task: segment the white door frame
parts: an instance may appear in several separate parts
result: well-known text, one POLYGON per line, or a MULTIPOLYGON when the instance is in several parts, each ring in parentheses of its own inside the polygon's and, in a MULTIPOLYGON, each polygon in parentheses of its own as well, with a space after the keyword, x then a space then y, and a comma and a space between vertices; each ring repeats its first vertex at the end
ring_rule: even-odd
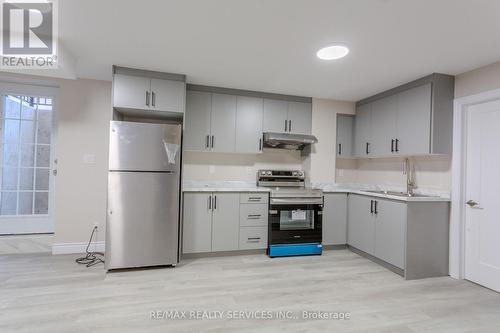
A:
MULTIPOLYGON (((51 174, 50 178, 49 205, 49 213, 48 217, 51 221, 52 227, 51 233, 55 233, 55 195, 56 177, 52 174, 52 170, 57 170, 57 166, 55 160, 57 160, 57 147, 58 123, 57 118, 60 104, 59 97, 59 86, 41 85, 34 81, 32 84, 29 80, 24 80, 20 83, 16 82, 0 81, 0 90, 1 94, 23 95, 34 96, 49 97, 53 98, 52 132, 51 143, 51 155, 50 170, 51 174)), ((24 227, 19 229, 15 234, 26 234, 33 233, 38 223, 38 219, 47 217, 45 216, 11 216, 9 223, 14 223, 18 219, 22 219, 26 222, 24 227)))
POLYGON ((453 126, 453 145, 452 168, 451 207, 450 232, 450 265, 449 269, 451 277, 458 279, 465 279, 465 213, 466 191, 465 187, 466 167, 466 161, 467 155, 466 151, 467 139, 467 116, 470 106, 496 100, 500 100, 500 89, 489 91, 456 99, 454 101, 453 126))

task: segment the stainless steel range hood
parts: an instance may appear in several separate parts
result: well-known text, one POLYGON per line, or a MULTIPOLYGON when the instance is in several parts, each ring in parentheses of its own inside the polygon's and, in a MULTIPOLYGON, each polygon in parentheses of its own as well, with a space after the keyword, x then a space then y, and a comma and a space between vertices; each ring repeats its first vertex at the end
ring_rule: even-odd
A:
POLYGON ((298 134, 284 133, 266 132, 263 137, 264 147, 285 149, 294 150, 302 150, 306 147, 318 142, 317 138, 312 135, 306 135, 298 134))

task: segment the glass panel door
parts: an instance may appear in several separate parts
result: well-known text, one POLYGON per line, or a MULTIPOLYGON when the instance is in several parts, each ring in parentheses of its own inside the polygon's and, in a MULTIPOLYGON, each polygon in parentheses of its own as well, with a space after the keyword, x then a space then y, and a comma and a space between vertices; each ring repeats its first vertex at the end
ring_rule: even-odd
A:
POLYGON ((280 210, 280 230, 309 230, 314 229, 314 210, 291 209, 293 210, 280 210))
POLYGON ((2 106, 0 118, 0 234, 53 232, 53 224, 50 218, 50 194, 52 190, 51 179, 52 124, 54 99, 49 97, 2 95, 2 106))

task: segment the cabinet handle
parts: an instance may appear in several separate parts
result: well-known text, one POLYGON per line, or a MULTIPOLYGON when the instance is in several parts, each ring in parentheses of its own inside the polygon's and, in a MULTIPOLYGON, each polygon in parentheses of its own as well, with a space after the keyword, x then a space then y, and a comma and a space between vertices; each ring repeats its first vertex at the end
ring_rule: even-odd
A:
POLYGON ((218 209, 217 208, 217 197, 218 196, 214 195, 214 210, 218 209))
POLYGON ((208 135, 206 135, 206 146, 207 150, 209 147, 209 143, 210 139, 209 140, 210 136, 208 135))
POLYGON ((155 92, 153 91, 151 92, 152 102, 152 106, 155 107, 155 92))
POLYGON ((339 151, 339 155, 342 155, 342 146, 340 142, 338 145, 339 151))
POLYGON ((399 139, 396 139, 395 142, 396 143, 395 147, 395 151, 398 152, 399 152, 399 139))
POLYGON ((292 122, 293 121, 289 120, 289 124, 288 129, 290 133, 292 129, 292 122))
POLYGON ((248 201, 260 201, 261 199, 261 197, 250 197, 249 196, 248 201))
POLYGON ((211 210, 212 208, 212 203, 211 205, 212 199, 211 194, 208 198, 208 210, 211 210))
POLYGON ((371 200, 371 214, 375 213, 374 212, 374 206, 373 208, 374 204, 374 200, 371 200))
POLYGON ((213 134, 211 137, 211 148, 214 148, 214 144, 215 138, 213 134))
POLYGON ((248 237, 247 239, 248 241, 252 241, 256 242, 260 240, 262 238, 258 237, 248 237))
POLYGON ((262 151, 262 139, 259 139, 259 151, 262 151))
POLYGON ((367 142, 366 145, 366 154, 369 154, 370 153, 369 148, 370 143, 367 142))
POLYGON ((285 118, 285 132, 287 132, 287 121, 285 118))
POLYGON ((261 214, 250 214, 252 215, 248 215, 247 219, 259 219, 261 218, 261 214))
POLYGON ((375 200, 374 203, 375 203, 374 208, 374 213, 377 214, 378 214, 378 201, 375 200))
POLYGON ((393 138, 391 141, 391 152, 394 152, 394 144, 395 140, 393 138))
POLYGON ((146 91, 146 106, 150 107, 149 106, 149 91, 146 91))

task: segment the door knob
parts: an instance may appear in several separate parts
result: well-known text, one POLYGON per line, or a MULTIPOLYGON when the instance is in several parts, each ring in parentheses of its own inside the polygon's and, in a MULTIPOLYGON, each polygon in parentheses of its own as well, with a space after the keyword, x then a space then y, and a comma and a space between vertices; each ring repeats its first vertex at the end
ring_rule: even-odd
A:
POLYGON ((472 200, 470 200, 465 203, 471 207, 475 207, 479 205, 478 203, 472 200))

